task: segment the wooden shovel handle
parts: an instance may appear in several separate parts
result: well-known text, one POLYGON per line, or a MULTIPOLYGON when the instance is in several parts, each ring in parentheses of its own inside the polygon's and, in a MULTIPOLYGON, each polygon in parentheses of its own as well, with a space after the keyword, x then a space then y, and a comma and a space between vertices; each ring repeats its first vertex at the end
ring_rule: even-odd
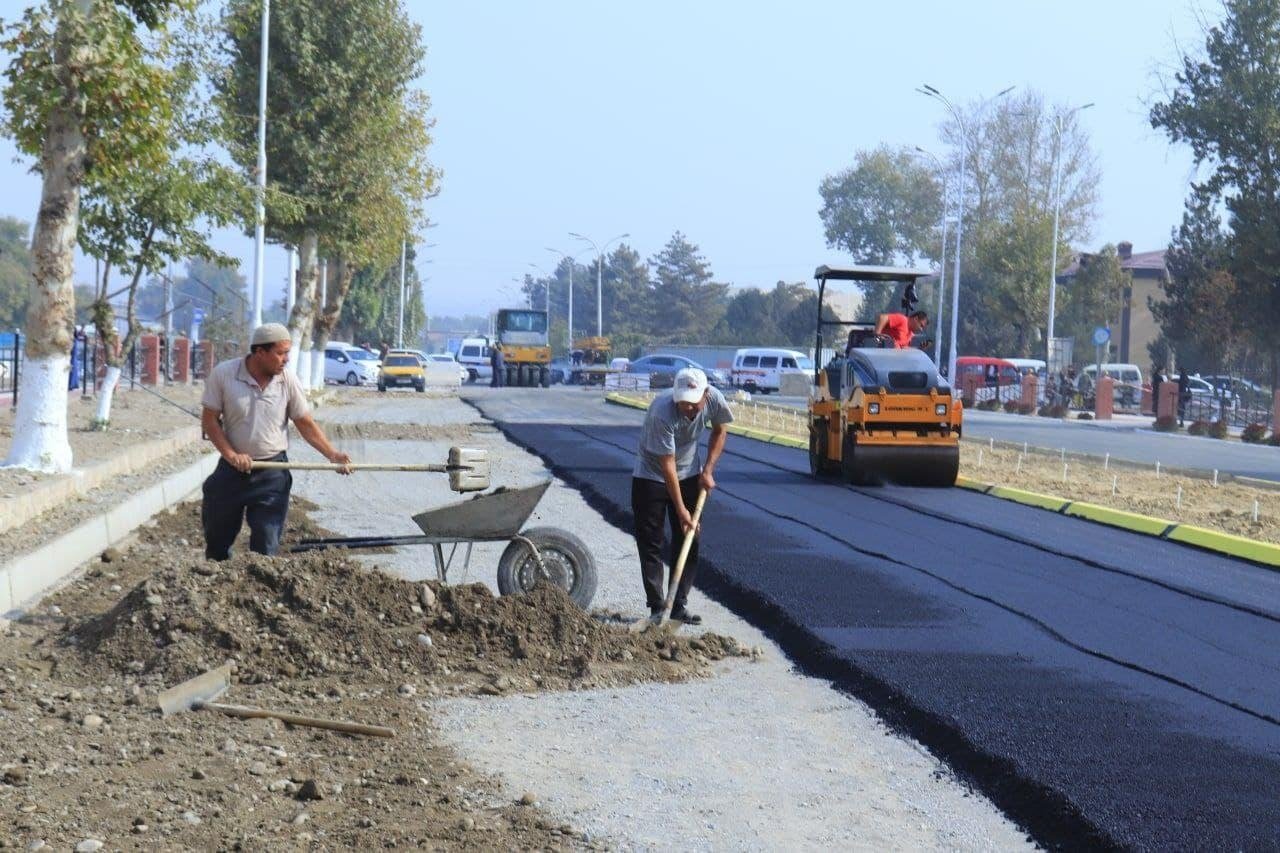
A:
POLYGON ((701 516, 709 493, 704 489, 700 489, 693 514, 691 518, 692 523, 690 531, 684 536, 676 565, 673 572, 664 606, 664 612, 669 614, 672 608, 677 589, 693 542, 697 534, 701 516))
POLYGON ((217 711, 232 716, 242 718, 274 718, 290 724, 331 730, 353 734, 391 738, 395 736, 395 731, 390 728, 337 720, 331 720, 265 709, 213 702, 203 702, 199 707, 217 711))
POLYGON ((403 471, 447 473, 453 470, 472 470, 472 466, 450 466, 443 464, 356 463, 343 464, 331 463, 258 461, 253 461, 252 470, 283 470, 328 471, 348 470, 353 471, 403 471))

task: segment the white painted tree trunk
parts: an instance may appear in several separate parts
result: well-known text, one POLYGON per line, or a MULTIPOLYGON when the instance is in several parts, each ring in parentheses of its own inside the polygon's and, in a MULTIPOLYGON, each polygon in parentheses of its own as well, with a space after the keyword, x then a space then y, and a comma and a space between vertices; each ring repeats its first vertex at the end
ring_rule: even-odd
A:
POLYGON ((304 389, 309 387, 310 367, 311 354, 309 350, 301 350, 295 343, 295 347, 292 351, 293 355, 291 358, 290 363, 294 365, 294 370, 298 378, 304 389))
POLYGON ((312 350, 311 356, 312 364, 312 370, 311 387, 316 390, 322 390, 325 383, 325 362, 323 350, 312 350))
POLYGON ((94 420, 96 424, 105 424, 109 423, 114 392, 118 386, 122 371, 120 367, 114 366, 108 366, 100 389, 97 410, 94 420))
MULTIPOLYGON (((86 143, 79 122, 78 91, 68 90, 50 112, 40 160, 42 195, 32 241, 32 270, 34 285, 28 309, 24 365, 13 428, 13 442, 4 465, 58 473, 70 471, 73 460, 67 432, 67 408, 74 300, 73 265, 86 152, 86 143)), ((60 23, 55 61, 66 64, 74 47, 68 35, 72 30, 60 23)))

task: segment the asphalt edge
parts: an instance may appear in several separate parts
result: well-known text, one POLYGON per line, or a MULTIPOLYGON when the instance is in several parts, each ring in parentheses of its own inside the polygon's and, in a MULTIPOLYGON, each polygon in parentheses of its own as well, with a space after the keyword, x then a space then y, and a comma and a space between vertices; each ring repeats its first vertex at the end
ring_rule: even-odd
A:
POLYGON ((199 490, 203 481, 216 467, 218 454, 210 453, 201 457, 198 461, 134 495, 112 509, 89 519, 35 550, 18 556, 0 566, 0 623, 19 617, 24 611, 76 573, 84 563, 119 542, 158 513, 175 505, 199 490))
MULTIPOLYGON (((994 755, 968 739, 943 716, 922 708, 897 687, 840 657, 831 646, 758 592, 735 581, 731 574, 706 557, 701 557, 697 588, 757 628, 777 644, 803 674, 823 680, 869 706, 889 728, 922 744, 963 781, 990 799, 996 807, 1046 849, 1088 848, 1102 850, 1121 849, 1117 843, 1058 791, 1022 775, 1014 762, 994 755)), ((610 524, 630 533, 632 516, 588 480, 561 465, 512 432, 509 425, 486 414, 477 401, 462 399, 495 425, 508 441, 542 460, 553 475, 577 491, 610 524)), ((637 409, 647 409, 648 404, 609 393, 605 401, 637 409)))
MULTIPOLYGON (((1016 503, 1090 521, 1135 533, 1171 541, 1257 564, 1273 570, 1280 570, 1280 545, 1260 541, 1191 525, 1055 496, 958 477, 956 483, 958 487, 1016 503)), ((763 442, 808 450, 805 442, 792 436, 778 435, 730 424, 728 428, 731 433, 763 442)), ((649 403, 614 393, 605 395, 606 402, 646 410, 649 403)))

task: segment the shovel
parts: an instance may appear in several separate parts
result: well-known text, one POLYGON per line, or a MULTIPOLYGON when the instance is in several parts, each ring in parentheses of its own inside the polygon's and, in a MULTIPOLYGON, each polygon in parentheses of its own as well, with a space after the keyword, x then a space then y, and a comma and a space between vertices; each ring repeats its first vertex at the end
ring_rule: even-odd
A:
POLYGON ((702 513, 708 494, 705 489, 700 489, 691 519, 692 523, 690 532, 684 536, 681 548, 669 585, 663 609, 647 618, 636 621, 628 629, 633 633, 638 633, 652 627, 661 628, 669 622, 674 600, 687 558, 698 529, 702 513))
POLYGON ((447 464, 416 463, 351 463, 347 464, 300 462, 253 461, 251 470, 334 471, 352 472, 359 471, 385 471, 447 473, 450 479, 450 489, 460 492, 482 491, 490 487, 490 462, 487 449, 450 447, 447 464))
POLYGON ((166 690, 159 695, 158 702, 162 715, 166 717, 179 712, 204 709, 217 711, 237 718, 273 718, 289 724, 338 731, 343 733, 392 738, 396 732, 390 728, 337 720, 330 720, 285 712, 221 703, 213 701, 229 689, 232 664, 225 664, 166 690))

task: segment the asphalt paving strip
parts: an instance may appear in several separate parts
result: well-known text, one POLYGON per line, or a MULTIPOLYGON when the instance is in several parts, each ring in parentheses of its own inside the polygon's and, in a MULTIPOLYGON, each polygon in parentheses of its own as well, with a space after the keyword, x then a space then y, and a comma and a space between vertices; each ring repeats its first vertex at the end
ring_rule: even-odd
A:
MULTIPOLYGON (((1030 623, 981 598, 965 598, 993 610, 983 622, 1018 621, 984 629, 999 641, 998 656, 982 645, 992 638, 978 634, 965 654, 920 655, 913 648, 867 648, 865 636, 857 638, 852 649, 839 646, 843 634, 857 635, 857 628, 822 628, 821 612, 840 591, 831 581, 860 586, 889 611, 916 609, 916 618, 939 617, 922 609, 920 597, 891 585, 870 586, 868 577, 876 568, 902 569, 864 546, 851 566, 858 574, 830 578, 818 598, 787 602, 788 590, 769 589, 779 580, 759 568, 816 556, 757 544, 748 562, 733 563, 738 544, 730 539, 706 550, 716 558, 704 563, 698 586, 768 632, 800 666, 869 702, 888 722, 926 744, 1048 846, 1125 845, 1140 847, 1195 844, 1221 846, 1277 843, 1280 838, 1274 799, 1264 795, 1280 766, 1276 727, 1163 680, 1096 658, 1087 678, 1077 678, 1080 654, 1030 623), (1114 788, 1116 773, 1131 777, 1126 786, 1114 788), (1024 654, 1018 644, 1037 647, 1024 654)), ((631 528, 623 486, 629 479, 630 435, 598 453, 576 433, 566 440, 569 424, 527 423, 499 423, 509 438, 538 455, 621 530, 631 528)), ((1230 619, 1259 619, 1271 627, 1270 613, 1232 607, 1183 589, 1147 585, 1154 594, 1178 594, 1170 610, 1222 604, 1230 619)), ((1193 649, 1211 658, 1218 653, 1213 638, 1191 636, 1193 649)), ((850 545, 822 537, 834 550, 821 557, 849 561, 850 545)), ((754 480, 795 480, 795 468, 784 467, 754 480)), ((1211 673, 1225 668, 1219 660, 1194 664, 1211 673)), ((1115 582, 1138 584, 1150 579, 1128 574, 1115 582)), ((763 446, 741 459, 760 464, 763 446)), ((846 593, 846 608, 858 608, 861 600, 846 593)), ((957 593, 946 581, 928 577, 928 582, 957 593)), ((1191 633, 1169 620, 1174 635, 1191 633)), ((871 623, 884 614, 856 614, 871 623)), ((1270 660, 1243 663, 1266 669, 1270 660)), ((1129 616, 1118 606, 1112 619, 1129 616)), ((1151 551, 1126 545, 1134 555, 1151 551)), ((1103 530, 1101 539, 1123 535, 1103 530)), ((1222 648, 1228 658, 1242 650, 1222 648)))

